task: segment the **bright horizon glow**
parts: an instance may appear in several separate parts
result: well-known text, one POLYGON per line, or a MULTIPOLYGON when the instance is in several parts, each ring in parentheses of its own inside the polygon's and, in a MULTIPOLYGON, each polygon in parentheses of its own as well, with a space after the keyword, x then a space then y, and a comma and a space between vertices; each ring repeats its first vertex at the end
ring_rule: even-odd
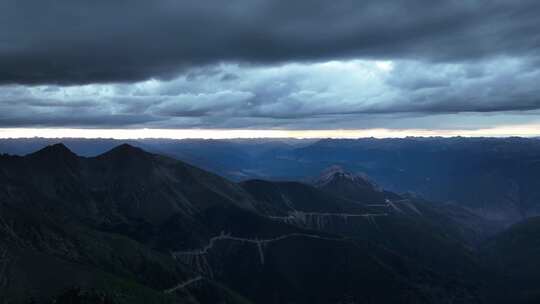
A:
POLYGON ((427 137, 453 137, 457 136, 470 137, 508 137, 512 136, 531 137, 540 136, 540 124, 501 126, 492 128, 469 130, 435 130, 413 129, 373 129, 351 130, 256 130, 236 129, 232 130, 220 129, 87 129, 65 128, 0 128, 0 138, 30 138, 34 137, 51 138, 88 138, 139 139, 239 139, 260 138, 292 138, 305 139, 328 138, 363 138, 367 137, 384 138, 427 137))

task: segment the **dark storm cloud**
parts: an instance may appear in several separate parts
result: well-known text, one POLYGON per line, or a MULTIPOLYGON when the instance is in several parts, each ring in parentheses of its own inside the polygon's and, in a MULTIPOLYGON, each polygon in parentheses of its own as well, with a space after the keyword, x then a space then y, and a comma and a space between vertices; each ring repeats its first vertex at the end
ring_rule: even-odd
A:
POLYGON ((444 1, 412 0, 405 1, 311 0, 284 1, 236 0, 222 2, 165 0, 151 1, 136 0, 94 1, 70 0, 0 0, 0 127, 179 128, 273 128, 296 129, 371 128, 473 128, 525 122, 540 123, 536 113, 540 110, 540 20, 540 1, 483 0, 444 1))
POLYGON ((96 128, 129 127, 139 127, 146 123, 154 122, 161 119, 147 115, 121 115, 115 114, 101 115, 78 113, 40 113, 35 115, 14 115, 6 116, 0 115, 0 128, 11 127, 53 127, 64 126, 73 127, 96 128))
MULTIPOLYGON (((320 60, 358 57, 373 58, 411 59, 425 61, 468 61, 500 55, 506 56, 535 57, 540 43, 540 2, 535 0, 513 1, 494 0, 435 1, 430 0, 391 1, 325 0, 274 1, 252 0, 211 1, 145 0, 97 0, 93 1, 73 0, 2 0, 0 6, 0 83, 38 84, 43 83, 73 84, 115 82, 131 82, 153 77, 168 79, 190 68, 224 61, 268 64, 282 62, 320 60)), ((437 85, 437 83, 418 83, 420 87, 437 85)), ((235 77, 224 76, 223 80, 229 80, 235 77)))

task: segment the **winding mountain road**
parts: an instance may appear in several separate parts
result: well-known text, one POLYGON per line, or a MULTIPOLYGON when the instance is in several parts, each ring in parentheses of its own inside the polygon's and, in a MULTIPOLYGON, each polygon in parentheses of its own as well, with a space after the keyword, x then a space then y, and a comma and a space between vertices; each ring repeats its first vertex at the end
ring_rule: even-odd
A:
MULTIPOLYGON (((292 233, 270 238, 263 239, 257 238, 249 238, 233 236, 222 231, 219 235, 210 238, 207 245, 201 248, 171 252, 171 254, 175 259, 179 259, 192 266, 200 273, 204 274, 211 278, 213 277, 212 268, 206 257, 206 256, 214 247, 217 242, 224 241, 230 241, 253 244, 257 247, 260 262, 263 266, 265 262, 264 248, 269 244, 290 238, 309 238, 332 241, 346 241, 346 238, 338 238, 326 237, 315 234, 303 233, 292 233)), ((321 219, 335 217, 340 218, 346 221, 350 218, 365 218, 370 223, 374 225, 378 228, 375 218, 388 216, 388 213, 365 213, 361 214, 341 213, 317 212, 307 212, 296 210, 289 201, 287 204, 292 210, 287 216, 266 216, 270 219, 284 221, 290 223, 294 223, 313 224, 322 227, 325 221, 321 219)), ((384 203, 379 203, 369 204, 366 206, 387 207, 398 213, 405 213, 402 209, 395 204, 397 203, 409 203, 405 205, 416 213, 421 215, 421 212, 411 203, 407 200, 392 201, 387 199, 384 203)), ((184 288, 205 278, 200 275, 180 283, 173 287, 164 291, 166 293, 171 293, 184 288)))
POLYGON ((195 283, 204 279, 202 275, 201 277, 199 274, 199 276, 192 278, 189 279, 185 281, 181 282, 175 286, 171 288, 167 289, 163 291, 164 293, 169 294, 177 291, 178 290, 183 289, 194 283, 195 283))

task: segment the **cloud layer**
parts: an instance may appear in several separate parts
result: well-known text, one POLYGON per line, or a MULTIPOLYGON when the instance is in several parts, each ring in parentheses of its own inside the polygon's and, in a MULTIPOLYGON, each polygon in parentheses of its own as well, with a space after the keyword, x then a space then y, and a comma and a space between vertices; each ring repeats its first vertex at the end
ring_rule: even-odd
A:
POLYGON ((371 128, 472 129, 526 123, 539 123, 540 97, 540 2, 532 0, 403 1, 309 0, 290 1, 236 0, 222 2, 161 0, 157 1, 5 0, 0 4, 0 127, 170 128, 281 129, 361 129, 371 128))
POLYGON ((293 63, 276 66, 245 66, 237 64, 221 64, 210 67, 194 68, 170 80, 150 80, 132 83, 78 85, 72 86, 50 85, 31 86, 15 85, 4 87, 0 100, 0 127, 22 126, 197 128, 253 128, 322 129, 343 128, 347 129, 380 128, 466 128, 487 127, 494 124, 530 121, 536 123, 535 111, 540 109, 540 69, 527 69, 529 62, 512 58, 499 58, 475 63, 425 63, 410 60, 388 61, 357 60, 316 63, 293 63))
POLYGON ((154 78, 170 78, 187 68, 224 61, 267 64, 297 61, 321 61, 350 58, 394 59, 410 59, 426 61, 464 61, 501 55, 526 57, 536 55, 540 40, 540 1, 477 0, 455 1, 413 0, 408 1, 306 0, 291 1, 235 0, 221 2, 194 0, 120 1, 50 0, 4 0, 0 5, 2 28, 0 34, 0 83, 34 84, 39 83, 73 84, 114 82, 129 82, 154 78))

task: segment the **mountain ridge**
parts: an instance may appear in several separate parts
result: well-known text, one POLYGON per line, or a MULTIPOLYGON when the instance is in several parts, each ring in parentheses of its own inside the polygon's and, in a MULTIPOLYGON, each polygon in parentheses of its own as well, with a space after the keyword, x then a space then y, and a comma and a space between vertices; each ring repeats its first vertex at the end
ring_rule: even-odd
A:
MULTIPOLYGON (((387 196, 374 207, 369 202, 344 198, 310 184, 294 182, 248 181, 237 184, 183 162, 125 145, 95 157, 74 157, 74 166, 65 166, 64 154, 71 155, 66 147, 52 146, 34 156, 0 156, 0 243, 8 256, 34 257, 43 255, 53 268, 69 269, 73 263, 84 266, 77 282, 84 282, 84 288, 98 288, 94 280, 107 277, 117 283, 132 282, 135 289, 146 290, 156 304, 163 295, 176 301, 213 303, 228 299, 232 302, 275 303, 268 296, 277 296, 278 302, 323 303, 351 300, 361 302, 376 298, 381 303, 394 303, 400 299, 410 303, 438 303, 437 296, 457 294, 463 303, 481 303, 476 293, 478 281, 473 274, 478 268, 475 260, 451 221, 444 214, 434 213, 428 205, 418 201, 403 201, 387 196)), ((36 293, 41 303, 69 285, 70 274, 50 272, 51 290, 41 290, 38 283, 12 274, 26 272, 24 265, 10 262, 7 276, 0 276, 0 281, 8 280, 8 285, 0 285, 0 293, 18 301, 29 289, 36 293)), ((108 291, 99 286, 100 293, 135 293, 119 289, 108 291)))

